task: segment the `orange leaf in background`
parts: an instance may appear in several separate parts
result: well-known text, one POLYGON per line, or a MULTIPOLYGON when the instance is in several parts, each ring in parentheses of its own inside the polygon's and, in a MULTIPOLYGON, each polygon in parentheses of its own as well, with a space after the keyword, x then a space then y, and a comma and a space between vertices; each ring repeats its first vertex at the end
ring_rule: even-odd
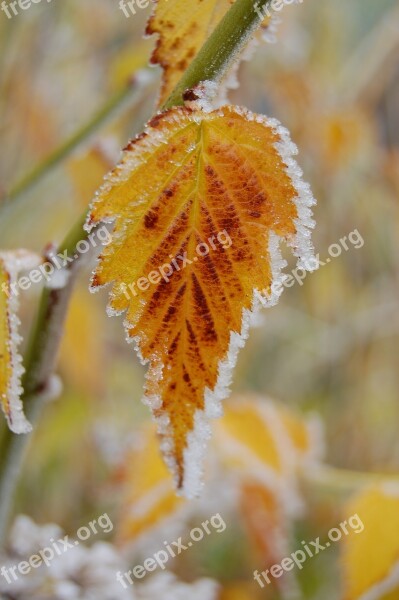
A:
POLYGON ((345 600, 393 600, 399 598, 399 484, 392 482, 366 489, 350 499, 345 508, 344 516, 347 520, 353 515, 357 514, 364 526, 364 530, 357 533, 350 530, 350 534, 343 538, 343 549, 342 566, 344 571, 345 587, 345 600))
MULTIPOLYGON (((247 531, 262 560, 262 567, 268 567, 279 562, 290 553, 290 521, 279 498, 274 492, 255 482, 249 481, 242 486, 241 495, 241 514, 247 531)), ((285 573, 283 577, 272 581, 272 587, 280 590, 283 597, 292 597, 293 589, 297 590, 297 597, 299 597, 294 573, 285 573)))
MULTIPOLYGON (((159 102, 159 106, 163 105, 172 92, 186 70, 210 35, 228 11, 235 0, 173 0, 157 0, 156 6, 147 26, 147 34, 159 34, 159 39, 150 61, 154 64, 159 64, 163 69, 163 82, 159 102)), ((268 23, 270 19, 265 19, 264 26, 268 23)))
POLYGON ((288 534, 285 530, 287 526, 284 513, 278 499, 273 493, 258 484, 251 482, 246 482, 242 488, 242 514, 249 530, 252 532, 252 536, 262 556, 265 565, 279 562, 287 553, 287 546, 288 534))
POLYGON ((21 340, 18 330, 20 323, 17 313, 18 307, 18 295, 22 292, 16 286, 19 271, 36 267, 41 260, 38 256, 24 250, 12 252, 0 252, 0 397, 1 407, 6 417, 10 429, 15 433, 27 433, 31 430, 31 426, 24 416, 22 404, 20 397, 22 392, 21 377, 24 371, 22 364, 22 359, 18 352, 18 348, 21 340))
POLYGON ((300 418, 283 407, 255 396, 250 395, 230 402, 224 416, 217 424, 215 431, 215 440, 218 454, 222 459, 226 468, 234 469, 247 480, 249 476, 259 483, 285 496, 289 502, 294 501, 294 496, 289 487, 301 469, 320 459, 321 445, 317 424, 300 418))
POLYGON ((286 238, 303 268, 311 270, 315 267, 308 228, 313 226, 310 207, 314 202, 308 186, 302 182, 300 169, 292 157, 297 148, 289 141, 288 132, 276 122, 235 107, 225 107, 210 113, 177 108, 157 116, 149 123, 144 134, 129 144, 118 167, 110 174, 94 203, 86 226, 88 230, 102 222, 115 221, 113 240, 102 253, 92 281, 92 290, 112 283, 109 314, 126 313, 125 323, 129 339, 136 342, 139 354, 149 365, 145 395, 158 421, 164 456, 174 474, 177 486, 187 497, 199 493, 201 469, 200 458, 210 433, 208 419, 221 413, 220 401, 226 397, 238 349, 244 345, 253 310, 276 302, 282 290, 281 268, 286 265, 279 252, 279 238, 286 238))

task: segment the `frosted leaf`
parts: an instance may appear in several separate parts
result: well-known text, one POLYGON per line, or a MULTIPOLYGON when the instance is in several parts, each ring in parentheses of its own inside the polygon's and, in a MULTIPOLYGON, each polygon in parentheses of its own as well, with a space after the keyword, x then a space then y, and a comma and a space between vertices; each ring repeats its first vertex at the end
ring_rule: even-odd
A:
POLYGON ((19 333, 20 320, 17 314, 19 306, 18 300, 21 290, 18 285, 18 276, 21 271, 33 269, 41 262, 40 257, 26 250, 20 250, 13 252, 0 252, 0 403, 10 428, 14 433, 21 434, 31 432, 31 426, 24 416, 22 403, 20 399, 23 391, 21 385, 21 378, 24 372, 22 364, 22 359, 18 351, 22 339, 19 333))
MULTIPOLYGON (((144 134, 129 143, 119 164, 107 177, 92 206, 85 227, 89 231, 98 223, 114 220, 113 241, 103 251, 92 279, 92 290, 111 284, 108 314, 125 314, 124 322, 128 338, 133 341, 142 362, 149 365, 145 386, 146 401, 157 420, 162 449, 180 492, 188 497, 195 497, 201 490, 202 459, 210 434, 209 419, 222 415, 221 401, 227 397, 236 360, 261 307, 275 304, 283 289, 285 260, 281 256, 279 242, 285 240, 292 248, 300 268, 313 269, 316 265, 310 233, 314 225, 311 209, 315 202, 308 185, 302 181, 302 171, 294 159, 298 151, 287 130, 277 121, 239 107, 227 106, 209 113, 195 106, 172 109, 159 114, 147 125, 144 134), (200 241, 219 239, 218 234, 227 235, 230 243, 207 253, 206 257, 194 256, 200 241), (186 264, 171 269, 177 258, 192 257, 186 264), (153 285, 144 276, 152 271, 159 281, 153 285), (131 253, 136 244, 140 244, 140 253, 131 253), (164 266, 171 271, 166 278, 164 266), (144 290, 138 284, 145 279, 144 290)), ((187 102, 208 102, 215 87, 208 84, 195 90, 187 102)))

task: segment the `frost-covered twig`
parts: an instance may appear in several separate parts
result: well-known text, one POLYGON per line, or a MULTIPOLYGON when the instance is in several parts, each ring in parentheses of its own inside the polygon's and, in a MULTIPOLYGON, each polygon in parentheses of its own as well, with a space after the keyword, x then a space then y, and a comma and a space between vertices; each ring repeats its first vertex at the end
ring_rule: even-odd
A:
MULTIPOLYGON (((24 394, 22 398, 26 415, 32 424, 35 420, 44 400, 53 394, 53 374, 70 298, 80 263, 79 259, 69 265, 70 276, 66 280, 65 286, 60 289, 45 288, 42 295, 37 320, 31 335, 31 339, 27 355, 25 359, 25 375, 23 381, 24 394)), ((6 430, 0 442, 0 544, 4 538, 11 506, 20 469, 26 448, 31 434, 18 436, 6 430)), ((62 250, 73 250, 84 235, 82 218, 75 226, 61 246, 62 250)))

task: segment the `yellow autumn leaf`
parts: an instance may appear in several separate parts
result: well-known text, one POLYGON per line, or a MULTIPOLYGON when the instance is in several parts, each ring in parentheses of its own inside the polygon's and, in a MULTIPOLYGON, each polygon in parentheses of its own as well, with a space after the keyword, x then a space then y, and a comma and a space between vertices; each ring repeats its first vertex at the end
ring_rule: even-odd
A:
MULTIPOLYGON (((226 14, 235 0, 157 0, 153 13, 148 22, 147 29, 147 34, 159 34, 159 38, 151 59, 152 64, 159 64, 163 69, 163 79, 159 105, 163 105, 172 92, 184 73, 207 39, 226 14)), ((268 23, 270 19, 265 19, 264 26, 268 23)))
POLYGON ((36 268, 40 260, 38 256, 24 250, 13 252, 0 252, 0 397, 1 407, 5 415, 10 429, 15 433, 26 433, 31 430, 31 426, 24 416, 22 404, 20 397, 22 393, 21 378, 24 371, 18 349, 21 339, 18 331, 20 323, 17 313, 18 309, 18 298, 21 291, 17 285, 19 271, 36 268))
POLYGON ((129 339, 135 342, 140 356, 149 365, 145 395, 158 421, 164 456, 174 474, 177 487, 189 497, 200 491, 200 457, 210 432, 207 418, 221 414, 220 401, 228 395, 228 388, 239 348, 244 345, 253 311, 276 302, 282 290, 282 269, 285 265, 279 250, 280 237, 286 240, 304 269, 312 270, 315 266, 310 238, 312 196, 308 185, 302 182, 300 169, 292 157, 296 152, 287 131, 276 122, 237 107, 226 107, 209 113, 179 107, 156 116, 148 125, 145 132, 127 146, 121 162, 107 178, 92 207, 86 226, 89 231, 101 222, 115 221, 113 240, 102 253, 92 280, 92 290, 112 283, 109 308, 110 315, 126 312, 125 323, 129 339))
MULTIPOLYGON (((290 554, 290 530, 291 522, 288 518, 280 499, 273 490, 269 489, 255 481, 248 481, 243 484, 241 491, 241 515, 248 535, 259 555, 261 561, 261 565, 266 567, 281 562, 283 558, 290 554)), ((272 588, 280 590, 283 597, 288 597, 288 591, 296 587, 295 576, 291 573, 285 573, 283 577, 272 581, 272 588)))
POLYGON ((366 489, 350 499, 345 508, 344 516, 358 515, 364 526, 364 530, 356 535, 352 534, 344 537, 343 548, 342 564, 344 573, 345 591, 344 600, 391 600, 399 598, 399 483, 385 483, 366 489))

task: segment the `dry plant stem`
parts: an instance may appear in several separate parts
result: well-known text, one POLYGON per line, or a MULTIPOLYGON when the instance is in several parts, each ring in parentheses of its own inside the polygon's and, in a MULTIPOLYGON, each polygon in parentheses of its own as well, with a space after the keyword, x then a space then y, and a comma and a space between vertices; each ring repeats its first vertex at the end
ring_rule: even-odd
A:
MULTIPOLYGON (((44 290, 36 323, 25 362, 26 370, 23 401, 28 418, 34 421, 44 392, 54 371, 57 353, 73 285, 79 265, 78 260, 73 265, 73 273, 66 286, 60 290, 44 290)), ((183 94, 185 90, 192 87, 205 80, 219 81, 262 20, 254 6, 253 0, 237 0, 200 51, 165 105, 164 109, 183 104, 183 94)), ((17 436, 7 433, 0 445, 0 499, 2 507, 0 511, 0 544, 4 542, 13 498, 25 451, 30 436, 17 436)), ((33 185, 51 168, 60 162, 80 140, 93 132, 104 121, 104 109, 101 115, 75 139, 69 142, 43 165, 24 179, 9 195, 14 199, 33 185)), ((86 237, 83 227, 84 220, 80 219, 59 249, 62 253, 66 248, 73 252, 78 242, 86 237)), ((271 0, 258 0, 258 6, 260 10, 269 4, 271 0)))

